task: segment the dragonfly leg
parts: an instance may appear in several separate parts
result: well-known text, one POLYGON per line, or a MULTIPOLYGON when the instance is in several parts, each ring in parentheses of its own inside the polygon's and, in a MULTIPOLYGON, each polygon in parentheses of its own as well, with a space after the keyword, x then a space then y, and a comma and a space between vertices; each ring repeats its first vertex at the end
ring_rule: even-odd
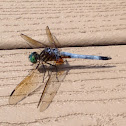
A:
POLYGON ((36 67, 37 70, 40 64, 40 59, 39 62, 36 67))
POLYGON ((46 63, 49 64, 51 66, 55 67, 56 68, 56 72, 57 72, 57 68, 56 65, 50 64, 52 63, 46 63))
POLYGON ((56 66, 50 63, 45 62, 47 63, 45 64, 49 64, 51 66, 56 66))
POLYGON ((58 73, 58 69, 57 66, 50 63, 46 63, 49 64, 51 66, 55 67, 56 75, 57 80, 58 80, 57 73, 58 73))
MULTIPOLYGON (((44 70, 44 72, 42 84, 44 82, 45 72, 46 74, 46 69, 42 61, 42 65, 44 70)), ((37 70, 40 64, 40 59, 36 67, 37 70)))

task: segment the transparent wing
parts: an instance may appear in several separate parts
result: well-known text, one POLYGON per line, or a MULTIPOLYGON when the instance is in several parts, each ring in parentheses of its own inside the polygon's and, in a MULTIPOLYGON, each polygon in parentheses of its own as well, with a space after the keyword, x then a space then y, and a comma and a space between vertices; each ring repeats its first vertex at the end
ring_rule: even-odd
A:
POLYGON ((60 86, 62 81, 66 75, 65 73, 66 72, 60 69, 61 63, 61 61, 58 67, 58 62, 57 65, 57 70, 54 66, 53 70, 50 75, 48 80, 45 85, 44 89, 39 102, 38 105, 39 107, 40 105, 40 110, 41 112, 45 110, 49 106, 56 94, 60 86))
POLYGON ((53 36, 48 26, 46 28, 46 32, 48 39, 48 40, 51 44, 53 48, 57 48, 59 46, 60 48, 60 44, 54 35, 53 36))
MULTIPOLYGON (((12 92, 9 99, 9 103, 11 104, 15 104, 22 100, 23 99, 36 89, 42 84, 42 78, 40 82, 39 83, 40 78, 40 71, 39 73, 38 69, 34 69, 36 70, 31 71, 31 73, 27 76, 23 79, 25 80, 22 80, 12 92)), ((43 74, 43 73, 41 74, 42 76, 43 74)))
POLYGON ((41 46, 47 47, 47 45, 40 42, 29 37, 27 35, 21 34, 20 36, 25 40, 36 47, 43 47, 41 46))
POLYGON ((52 35, 56 46, 54 47, 58 48, 59 51, 62 51, 61 48, 59 49, 58 47, 61 47, 61 45, 57 39, 54 35, 52 35))

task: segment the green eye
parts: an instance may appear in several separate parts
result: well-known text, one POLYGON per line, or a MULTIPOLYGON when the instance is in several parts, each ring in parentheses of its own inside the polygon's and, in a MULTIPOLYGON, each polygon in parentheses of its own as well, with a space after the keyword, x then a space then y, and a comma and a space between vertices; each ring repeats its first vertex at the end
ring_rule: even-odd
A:
POLYGON ((38 55, 36 52, 34 52, 29 55, 29 60, 33 63, 37 63, 38 55))

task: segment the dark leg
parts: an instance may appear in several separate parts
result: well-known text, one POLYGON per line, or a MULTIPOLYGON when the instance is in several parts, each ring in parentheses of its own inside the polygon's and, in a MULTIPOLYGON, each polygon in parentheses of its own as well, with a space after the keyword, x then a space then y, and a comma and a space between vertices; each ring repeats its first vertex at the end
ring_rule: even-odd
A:
POLYGON ((46 64, 50 64, 48 65, 55 67, 56 75, 57 81, 58 79, 57 75, 58 71, 58 70, 57 66, 49 63, 46 64))

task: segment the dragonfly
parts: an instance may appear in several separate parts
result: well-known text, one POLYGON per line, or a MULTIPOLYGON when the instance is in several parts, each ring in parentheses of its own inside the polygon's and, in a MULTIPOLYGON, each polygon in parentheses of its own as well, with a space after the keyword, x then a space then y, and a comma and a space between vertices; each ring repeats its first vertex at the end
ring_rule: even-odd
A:
POLYGON ((29 55, 29 59, 32 64, 36 64, 36 66, 16 87, 12 92, 10 95, 9 99, 9 103, 14 105, 21 101, 33 92, 39 87, 39 84, 37 82, 38 78, 40 66, 42 66, 43 76, 42 74, 43 78, 40 79, 44 80, 45 73, 48 73, 46 81, 41 81, 44 83, 44 87, 37 107, 40 107, 40 111, 43 111, 47 109, 52 101, 57 92, 59 88, 61 83, 60 79, 62 78, 64 74, 64 70, 59 70, 60 66, 64 64, 64 59, 69 58, 91 59, 94 60, 110 60, 111 58, 112 57, 104 56, 86 55, 75 54, 67 52, 63 52, 58 49, 58 47, 60 44, 56 38, 51 32, 48 26, 46 28, 46 35, 47 35, 50 46, 48 46, 44 43, 42 43, 27 36, 28 35, 21 34, 21 37, 25 40, 30 44, 36 47, 44 46, 44 48, 40 53, 34 52, 33 52, 29 55), (45 65, 48 65, 46 68, 45 65))

